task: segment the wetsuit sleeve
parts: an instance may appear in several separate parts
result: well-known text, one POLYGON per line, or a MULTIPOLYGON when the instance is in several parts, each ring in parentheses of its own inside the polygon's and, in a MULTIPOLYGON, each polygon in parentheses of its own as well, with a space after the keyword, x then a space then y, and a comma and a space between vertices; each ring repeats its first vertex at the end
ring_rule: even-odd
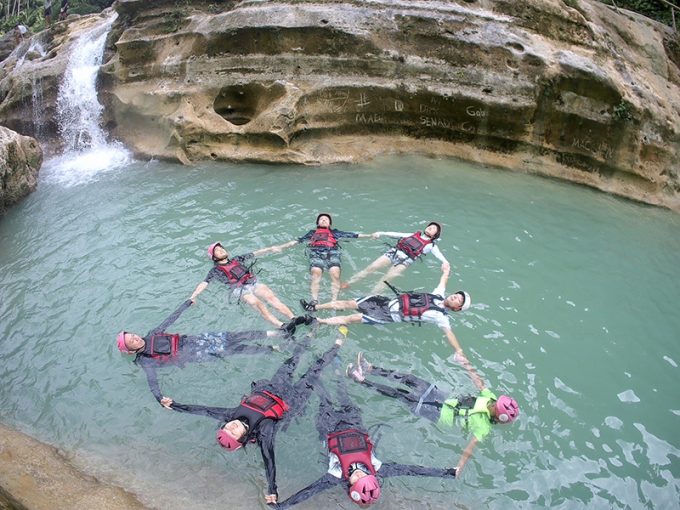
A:
POLYGON ((204 280, 204 282, 209 284, 217 275, 218 277, 219 271, 214 266, 207 274, 204 280))
POLYGON ((222 421, 230 421, 234 415, 235 408, 229 408, 213 407, 198 405, 182 404, 177 402, 173 402, 170 408, 175 411, 188 413, 203 416, 210 417, 222 421))
POLYGON ((139 364, 140 364, 146 375, 147 381, 150 389, 152 393, 159 403, 162 397, 159 385, 156 372, 155 367, 148 363, 145 363, 141 360, 139 364))
POLYGON ((342 231, 334 229, 332 231, 334 236, 336 239, 347 238, 358 238, 359 234, 358 233, 343 231, 342 231))
POLYGON ((191 300, 186 300, 168 317, 158 326, 151 331, 147 336, 158 333, 166 331, 168 327, 172 325, 182 314, 184 311, 190 307, 192 303, 191 300))
POLYGON ((314 230, 311 230, 306 233, 306 234, 299 238, 298 239, 298 243, 303 243, 310 240, 314 232, 314 230))
POLYGON ((276 476, 275 453, 274 448, 276 428, 274 421, 270 419, 262 421, 258 432, 259 440, 258 442, 260 447, 261 453, 265 467, 268 486, 268 494, 277 494, 276 476))
POLYGON ((446 478, 456 478, 455 468, 441 469, 443 468, 432 468, 414 465, 409 465, 394 463, 383 463, 379 471, 379 474, 384 477, 401 476, 420 476, 446 478))
POLYGON ((335 477, 328 473, 325 474, 325 475, 303 489, 302 489, 279 504, 277 508, 282 509, 286 509, 291 507, 312 497, 313 496, 322 492, 329 488, 339 484, 343 480, 335 477))

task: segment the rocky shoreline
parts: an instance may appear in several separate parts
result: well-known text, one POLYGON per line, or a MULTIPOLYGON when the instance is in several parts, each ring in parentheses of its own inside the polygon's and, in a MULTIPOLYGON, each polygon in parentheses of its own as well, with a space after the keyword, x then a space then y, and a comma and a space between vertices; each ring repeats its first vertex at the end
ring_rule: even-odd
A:
POLYGON ((20 432, 0 424, 0 510, 143 510, 147 508, 133 495, 121 488, 104 483, 78 470, 58 449, 40 442, 20 432))

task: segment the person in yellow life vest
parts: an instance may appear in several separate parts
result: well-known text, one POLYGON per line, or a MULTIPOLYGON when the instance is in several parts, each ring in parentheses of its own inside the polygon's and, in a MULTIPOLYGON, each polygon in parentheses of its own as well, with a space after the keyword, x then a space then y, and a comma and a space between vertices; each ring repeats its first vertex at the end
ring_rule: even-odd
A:
POLYGON ((513 423, 519 415, 519 408, 517 403, 512 397, 505 395, 498 396, 489 390, 474 370, 468 369, 468 373, 479 390, 479 395, 467 395, 454 398, 448 396, 435 385, 411 374, 405 374, 389 369, 374 366, 363 358, 363 353, 359 353, 356 365, 351 364, 346 368, 348 377, 386 396, 399 400, 407 405, 413 414, 423 417, 443 427, 454 428, 457 424, 466 432, 472 433, 472 437, 456 465, 456 477, 462 471, 467 461, 471 456, 476 445, 490 433, 493 425, 513 423), (367 380, 368 375, 380 377, 398 384, 390 385, 367 380))

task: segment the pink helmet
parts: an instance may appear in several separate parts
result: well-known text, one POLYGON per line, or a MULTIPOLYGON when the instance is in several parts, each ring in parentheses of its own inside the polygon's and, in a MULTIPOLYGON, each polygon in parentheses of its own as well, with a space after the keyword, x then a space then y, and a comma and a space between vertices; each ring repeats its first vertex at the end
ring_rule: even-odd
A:
POLYGON ((120 351, 127 354, 130 354, 131 352, 127 347, 125 343, 125 337, 126 331, 122 331, 118 334, 117 339, 117 346, 120 351))
POLYGON ((224 429, 220 428, 217 433, 216 437, 218 442, 221 446, 229 451, 234 451, 240 449, 242 446, 242 444, 228 432, 224 429))
POLYGON ((512 398, 506 395, 502 395, 496 400, 495 406, 496 416, 499 422, 504 423, 512 423, 519 415, 519 408, 517 402, 512 398))
POLYGON ((356 504, 367 505, 377 502, 380 497, 381 491, 377 478, 373 475, 368 475, 361 478, 350 487, 349 494, 350 497, 356 504))
POLYGON ((223 245, 219 242, 214 242, 216 243, 212 243, 208 248, 208 254, 212 261, 213 259, 214 261, 214 251, 217 246, 221 246, 223 245))

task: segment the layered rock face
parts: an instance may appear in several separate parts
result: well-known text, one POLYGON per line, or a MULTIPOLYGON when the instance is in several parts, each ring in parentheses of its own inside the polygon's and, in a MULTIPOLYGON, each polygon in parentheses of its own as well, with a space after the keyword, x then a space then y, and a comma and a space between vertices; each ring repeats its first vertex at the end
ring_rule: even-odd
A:
POLYGON ((0 126, 0 214, 4 213, 8 207, 35 190, 37 186, 37 178, 39 169, 42 163, 43 155, 39 144, 35 139, 21 135, 4 127, 0 126))
MULTIPOLYGON (((286 162, 313 164, 361 161, 379 154, 409 152, 447 156, 575 181, 649 203, 680 210, 680 39, 671 29, 634 14, 587 0, 490 0, 426 1, 372 0, 336 2, 257 0, 232 1, 120 0, 114 6, 119 15, 111 32, 100 80, 100 98, 105 106, 105 125, 110 133, 140 155, 190 162, 203 159, 286 162)), ((21 96, 6 78, 0 82, 1 97, 0 115, 22 126, 21 96)), ((65 50, 53 49, 56 62, 65 50)))
POLYGON ((119 21, 104 89, 111 132, 139 153, 188 162, 205 158, 310 163, 357 161, 382 153, 414 151, 445 155, 568 179, 652 203, 680 210, 680 52, 677 37, 667 28, 638 16, 584 0, 539 0, 432 2, 364 1, 328 2, 284 1, 250 1, 213 4, 128 0, 118 2, 119 21))

